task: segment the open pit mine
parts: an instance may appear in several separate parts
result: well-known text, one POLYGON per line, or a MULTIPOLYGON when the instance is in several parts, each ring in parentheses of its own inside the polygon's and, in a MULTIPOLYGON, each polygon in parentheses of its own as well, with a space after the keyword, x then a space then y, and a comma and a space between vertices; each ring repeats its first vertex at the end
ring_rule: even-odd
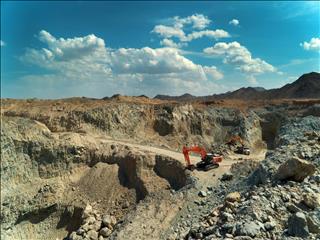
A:
POLYGON ((76 98, 53 100, 29 99, 25 100, 1 99, 1 239, 68 239, 72 240, 135 239, 304 239, 320 239, 320 99, 269 99, 261 100, 219 99, 207 101, 203 99, 185 100, 152 99, 145 97, 129 97, 117 95, 111 98, 100 99, 76 98), (190 165, 185 161, 187 156, 190 160, 190 165), (183 147, 188 150, 183 153, 183 147))

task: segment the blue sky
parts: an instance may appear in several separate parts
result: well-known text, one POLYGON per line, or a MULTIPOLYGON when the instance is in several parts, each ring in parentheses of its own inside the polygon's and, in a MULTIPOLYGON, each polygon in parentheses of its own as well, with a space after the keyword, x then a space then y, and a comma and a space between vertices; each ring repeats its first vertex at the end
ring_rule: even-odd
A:
POLYGON ((17 2, 1 1, 1 97, 24 98, 57 98, 77 96, 98 97, 108 96, 118 93, 130 95, 139 95, 144 94, 152 97, 157 94, 179 95, 187 92, 196 95, 205 95, 224 92, 247 86, 271 88, 276 88, 295 80, 304 73, 315 71, 319 72, 320 32, 320 2, 314 2, 172 2, 66 2, 62 1, 50 2, 17 2))

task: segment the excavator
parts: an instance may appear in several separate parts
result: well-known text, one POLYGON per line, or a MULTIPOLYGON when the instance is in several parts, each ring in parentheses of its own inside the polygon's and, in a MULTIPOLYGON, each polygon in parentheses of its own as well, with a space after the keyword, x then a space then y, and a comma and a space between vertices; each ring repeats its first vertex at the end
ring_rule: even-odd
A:
POLYGON ((244 142, 240 136, 233 136, 229 139, 230 140, 225 143, 231 148, 231 146, 237 147, 235 151, 235 153, 247 155, 250 155, 250 149, 247 147, 245 147, 244 142), (237 144, 238 141, 241 145, 242 146, 236 146, 237 144))
POLYGON ((204 170, 205 171, 219 167, 219 162, 223 161, 222 160, 222 156, 218 154, 211 153, 207 153, 205 149, 199 146, 192 146, 190 147, 184 146, 182 150, 185 160, 187 164, 187 169, 193 171, 195 168, 204 170), (199 153, 201 157, 201 161, 196 164, 196 166, 192 164, 191 163, 189 155, 189 152, 199 153))
POLYGON ((238 141, 243 147, 244 143, 241 137, 237 135, 236 136, 232 136, 226 144, 229 145, 233 145, 234 147, 237 143, 238 141))

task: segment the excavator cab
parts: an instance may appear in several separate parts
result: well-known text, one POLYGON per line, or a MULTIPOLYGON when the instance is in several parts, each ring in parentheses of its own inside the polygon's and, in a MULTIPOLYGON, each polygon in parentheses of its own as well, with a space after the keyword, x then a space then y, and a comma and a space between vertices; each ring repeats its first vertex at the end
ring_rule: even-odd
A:
POLYGON ((211 153, 207 153, 205 157, 199 162, 196 165, 197 169, 203 170, 206 171, 216 168, 220 167, 219 166, 217 159, 217 155, 216 157, 215 154, 211 153))
POLYGON ((205 158, 201 160, 206 163, 210 163, 211 162, 214 155, 213 153, 207 153, 205 157, 203 157, 205 158))
POLYGON ((240 146, 241 147, 237 147, 237 149, 233 152, 240 154, 246 155, 250 155, 250 153, 251 153, 249 148, 248 147, 240 146))

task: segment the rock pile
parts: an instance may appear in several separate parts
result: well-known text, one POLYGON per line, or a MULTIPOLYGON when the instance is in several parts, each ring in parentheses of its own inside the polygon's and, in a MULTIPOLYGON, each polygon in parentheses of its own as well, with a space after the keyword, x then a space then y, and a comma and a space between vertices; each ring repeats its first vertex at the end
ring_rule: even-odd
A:
POLYGON ((201 227, 195 229, 191 229, 188 235, 189 239, 217 239, 221 237, 239 239, 249 239, 253 238, 262 239, 287 239, 291 236, 298 237, 305 239, 318 239, 320 236, 320 204, 319 200, 320 194, 319 181, 320 175, 315 175, 305 179, 302 183, 290 181, 281 185, 275 185, 271 183, 258 187, 254 187, 249 191, 241 193, 237 192, 233 192, 226 195, 224 203, 213 209, 211 214, 206 217, 201 227))
POLYGON ((291 119, 280 128, 276 141, 278 146, 275 150, 267 152, 265 160, 261 162, 257 170, 252 174, 248 180, 249 183, 255 185, 264 184, 271 180, 288 180, 288 179, 301 181, 309 174, 311 174, 320 167, 320 144, 319 140, 320 132, 320 119, 317 117, 308 116, 303 118, 291 119))
POLYGON ((94 210, 92 206, 88 204, 84 210, 82 216, 82 223, 78 230, 75 231, 70 234, 69 237, 70 240, 80 240, 84 239, 95 240, 100 240, 107 239, 111 234, 114 229, 114 228, 117 223, 117 221, 115 217, 110 215, 106 215, 102 216, 94 210))

